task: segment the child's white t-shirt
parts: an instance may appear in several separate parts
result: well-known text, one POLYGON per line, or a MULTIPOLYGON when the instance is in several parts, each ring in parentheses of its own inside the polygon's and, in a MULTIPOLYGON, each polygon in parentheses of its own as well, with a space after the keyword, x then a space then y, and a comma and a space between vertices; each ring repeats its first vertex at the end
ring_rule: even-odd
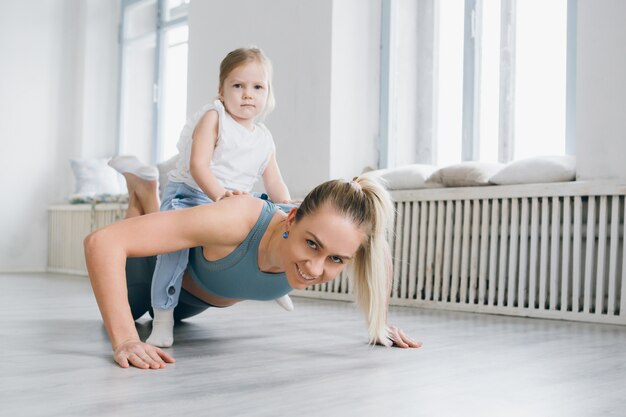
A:
POLYGON ((255 123, 252 131, 239 124, 228 114, 221 101, 217 100, 204 106, 189 119, 182 130, 177 146, 180 156, 176 168, 169 173, 169 181, 182 182, 196 189, 201 190, 190 174, 190 162, 193 132, 197 124, 207 111, 216 110, 219 118, 219 123, 217 143, 214 150, 210 166, 212 172, 215 176, 227 190, 238 190, 250 192, 255 184, 262 175, 275 149, 272 135, 265 125, 261 123, 255 123))

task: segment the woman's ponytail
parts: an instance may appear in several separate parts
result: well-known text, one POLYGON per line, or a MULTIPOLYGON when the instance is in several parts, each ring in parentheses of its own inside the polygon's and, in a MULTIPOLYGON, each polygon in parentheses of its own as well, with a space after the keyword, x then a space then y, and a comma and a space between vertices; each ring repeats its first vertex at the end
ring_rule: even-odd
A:
POLYGON ((361 189, 370 203, 371 230, 367 239, 355 256, 351 275, 355 285, 357 302, 365 314, 368 324, 368 332, 370 344, 378 342, 388 345, 387 320, 387 304, 390 291, 391 267, 390 251, 386 237, 389 229, 393 225, 394 212, 392 202, 385 188, 374 178, 367 176, 361 176, 353 180, 361 189))

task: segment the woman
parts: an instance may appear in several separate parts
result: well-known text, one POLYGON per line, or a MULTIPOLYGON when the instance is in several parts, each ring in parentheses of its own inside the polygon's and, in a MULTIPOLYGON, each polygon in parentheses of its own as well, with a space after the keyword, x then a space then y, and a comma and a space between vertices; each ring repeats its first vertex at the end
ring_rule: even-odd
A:
POLYGON ((150 308, 150 282, 154 266, 154 255, 191 247, 190 262, 184 276, 179 304, 173 315, 179 319, 195 315, 209 307, 226 307, 245 299, 274 299, 287 293, 292 289, 301 289, 335 279, 347 264, 351 264, 357 299, 367 318, 369 342, 402 347, 421 347, 420 343, 408 337, 397 327, 387 325, 386 317, 391 278, 391 263, 385 237, 393 216, 392 204, 385 189, 368 176, 359 177, 350 182, 335 180, 321 184, 308 194, 300 206, 285 214, 270 202, 246 195, 232 196, 216 203, 178 211, 158 212, 157 184, 126 172, 129 197, 127 219, 96 231, 85 239, 85 253, 90 280, 113 348, 115 360, 120 366, 157 369, 175 361, 170 355, 158 348, 140 341, 134 322, 150 308))

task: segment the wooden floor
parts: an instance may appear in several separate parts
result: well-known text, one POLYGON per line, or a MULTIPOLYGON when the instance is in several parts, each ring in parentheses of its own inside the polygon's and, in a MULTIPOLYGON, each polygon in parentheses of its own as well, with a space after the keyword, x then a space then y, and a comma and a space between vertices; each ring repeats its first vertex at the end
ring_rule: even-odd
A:
MULTIPOLYGON (((176 345, 169 349, 178 363, 158 371, 119 368, 112 362, 110 349, 87 278, 54 274, 0 274, 2 313, 0 317, 0 416, 190 416, 481 416, 626 416, 626 331, 625 327, 402 308, 392 308, 390 321, 425 343, 420 350, 372 348, 365 343, 365 325, 353 304, 294 298, 295 311, 287 314, 274 303, 248 302, 226 309, 212 309, 175 328, 176 345)), ((145 319, 138 325, 142 338, 147 336, 151 323, 145 319)))

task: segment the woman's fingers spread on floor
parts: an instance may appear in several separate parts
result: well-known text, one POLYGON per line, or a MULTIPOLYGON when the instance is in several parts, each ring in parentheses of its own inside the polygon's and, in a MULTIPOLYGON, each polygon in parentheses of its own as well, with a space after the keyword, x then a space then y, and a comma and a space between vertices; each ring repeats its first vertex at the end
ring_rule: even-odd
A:
POLYGON ((155 348, 155 350, 159 357, 163 359, 166 363, 175 363, 175 359, 170 355, 168 353, 164 351, 159 348, 155 348))
POLYGON ((128 355, 128 359, 133 366, 143 369, 145 369, 149 368, 149 365, 143 361, 143 360, 140 356, 133 352, 132 352, 128 355))
POLYGON ((122 356, 118 357, 117 354, 114 358, 120 367, 124 368, 128 368, 130 365, 127 358, 122 356))
POLYGON ((165 367, 165 362, 161 358, 156 351, 150 351, 149 354, 153 361, 157 364, 159 368, 161 368, 165 367))
POLYGON ((161 368, 161 365, 156 361, 147 353, 144 354, 139 357, 143 360, 144 364, 145 362, 150 368, 154 369, 161 368))
POLYGON ((422 343, 413 339, 409 337, 400 329, 398 329, 398 331, 403 340, 407 345, 407 347, 412 347, 417 348, 421 347, 422 343))
POLYGON ((392 330, 391 338, 398 347, 406 348, 409 347, 408 344, 406 344, 401 335, 401 331, 397 328, 394 327, 392 330))
POLYGON ((389 333, 389 337, 393 342, 395 346, 403 348, 418 348, 422 346, 421 342, 416 341, 408 336, 399 328, 395 326, 389 326, 388 329, 389 333))
POLYGON ((160 369, 166 367, 166 362, 173 364, 174 360, 170 355, 151 345, 138 341, 129 341, 121 344, 114 350, 114 360, 123 368, 127 368, 131 365, 142 369, 160 369))

